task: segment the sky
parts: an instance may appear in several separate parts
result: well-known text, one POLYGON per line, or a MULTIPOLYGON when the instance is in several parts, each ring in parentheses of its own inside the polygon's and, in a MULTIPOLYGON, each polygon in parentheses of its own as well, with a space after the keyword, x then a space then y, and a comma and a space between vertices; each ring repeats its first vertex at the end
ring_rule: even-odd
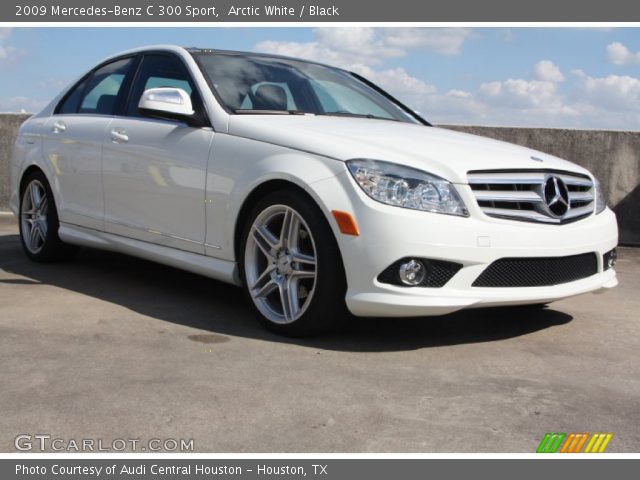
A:
POLYGON ((315 60, 356 71, 379 85, 434 123, 605 129, 640 131, 640 28, 446 28, 336 27, 314 28, 284 27, 217 27, 179 28, 175 27, 81 28, 17 28, 0 28, 0 112, 38 111, 65 86, 107 56, 129 48, 151 44, 168 43, 191 46, 276 53, 315 60))

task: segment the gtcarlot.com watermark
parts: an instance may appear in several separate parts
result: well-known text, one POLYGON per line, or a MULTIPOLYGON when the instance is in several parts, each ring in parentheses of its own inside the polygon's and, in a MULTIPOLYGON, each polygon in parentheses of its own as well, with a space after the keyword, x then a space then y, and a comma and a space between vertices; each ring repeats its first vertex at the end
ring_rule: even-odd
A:
POLYGON ((84 438, 80 439, 62 438, 49 434, 20 434, 14 438, 14 446, 16 450, 27 452, 37 451, 42 452, 166 452, 192 452, 194 448, 194 439, 178 439, 168 438, 162 439, 154 438, 145 440, 138 438, 117 438, 109 440, 97 438, 84 438))

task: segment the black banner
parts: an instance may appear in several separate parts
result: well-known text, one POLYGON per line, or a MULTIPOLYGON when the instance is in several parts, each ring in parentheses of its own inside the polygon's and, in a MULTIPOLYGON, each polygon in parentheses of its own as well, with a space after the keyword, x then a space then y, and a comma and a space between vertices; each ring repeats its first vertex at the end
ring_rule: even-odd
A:
POLYGON ((168 0, 92 0, 17 0, 0 4, 0 19, 4 22, 185 22, 194 23, 265 22, 542 22, 640 22, 640 4, 626 0, 611 0, 607 2, 561 2, 549 0, 539 0, 535 2, 515 2, 511 0, 450 0, 445 2, 404 0, 385 1, 379 0, 360 1, 330 0, 303 1, 297 0, 190 0, 186 1, 168 0))
POLYGON ((608 478, 635 478, 640 461, 631 459, 614 460, 610 459, 556 459, 529 459, 411 459, 407 460, 391 459, 282 459, 276 460, 246 459, 188 459, 92 459, 0 460, 0 476, 3 480, 26 479, 101 479, 108 480, 141 479, 202 480, 214 478, 252 480, 262 478, 345 480, 363 479, 372 480, 420 480, 444 478, 510 478, 538 480, 549 478, 578 478, 582 480, 608 478))

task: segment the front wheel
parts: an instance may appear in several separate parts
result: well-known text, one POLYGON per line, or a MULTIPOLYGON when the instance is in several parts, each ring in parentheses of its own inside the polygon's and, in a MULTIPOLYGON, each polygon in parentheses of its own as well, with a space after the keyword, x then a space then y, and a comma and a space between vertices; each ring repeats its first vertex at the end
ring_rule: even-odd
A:
POLYGON ((344 317, 346 284, 344 271, 336 240, 328 223, 319 208, 303 195, 294 191, 274 192, 260 200, 250 215, 242 236, 240 262, 240 270, 245 293, 258 317, 266 327, 277 333, 290 336, 304 336, 324 332, 337 320, 344 317))

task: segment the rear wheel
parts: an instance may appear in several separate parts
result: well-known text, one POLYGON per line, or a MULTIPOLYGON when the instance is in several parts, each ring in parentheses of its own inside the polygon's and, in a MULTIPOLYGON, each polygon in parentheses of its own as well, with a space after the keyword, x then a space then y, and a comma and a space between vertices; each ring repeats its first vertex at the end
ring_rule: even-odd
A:
POLYGON ((70 257, 77 251, 77 247, 69 245, 63 243, 58 236, 59 221, 55 204, 51 190, 44 174, 40 171, 31 173, 24 181, 23 185, 19 213, 19 225, 21 242, 25 253, 30 259, 41 262, 46 262, 65 259, 70 257))
POLYGON ((266 327, 277 333, 290 336, 304 336, 324 332, 335 322, 344 316, 346 284, 342 263, 336 241, 329 225, 319 208, 302 194, 294 191, 282 191, 273 193, 260 200, 250 215, 241 239, 240 269, 245 292, 257 316, 266 327))

